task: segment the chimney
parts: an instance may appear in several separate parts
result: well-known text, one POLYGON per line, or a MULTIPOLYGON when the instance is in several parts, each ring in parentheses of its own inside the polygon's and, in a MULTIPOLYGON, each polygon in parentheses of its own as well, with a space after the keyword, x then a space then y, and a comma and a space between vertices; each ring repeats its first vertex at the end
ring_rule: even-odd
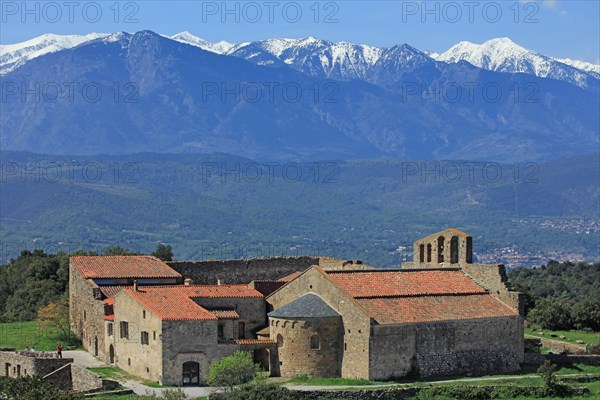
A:
POLYGON ((140 291, 139 290, 138 286, 138 282, 139 281, 135 280, 133 282, 133 290, 136 292, 140 291))
POLYGON ((217 285, 222 285, 222 282, 220 278, 217 278, 217 285))
POLYGON ((184 281, 184 285, 187 286, 189 286, 193 284, 193 280, 190 278, 186 278, 184 281))

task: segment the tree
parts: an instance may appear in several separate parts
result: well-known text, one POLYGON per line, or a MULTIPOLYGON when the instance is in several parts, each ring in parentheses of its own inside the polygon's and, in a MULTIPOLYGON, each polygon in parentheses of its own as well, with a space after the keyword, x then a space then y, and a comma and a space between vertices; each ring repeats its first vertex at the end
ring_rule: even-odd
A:
POLYGON ((164 243, 159 243, 156 248, 156 250, 151 255, 163 261, 170 261, 172 260, 174 255, 172 249, 171 245, 163 244, 164 243))
POLYGON ((207 380, 210 385, 225 387, 231 389, 236 385, 243 384, 252 381, 261 370, 259 365, 254 363, 252 358, 248 352, 237 351, 233 355, 225 357, 211 365, 208 373, 207 380))
POLYGON ((46 306, 39 309, 37 320, 42 332, 50 328, 54 328, 59 334, 60 340, 71 344, 75 338, 70 329, 69 308, 69 301, 67 297, 63 295, 59 300, 52 302, 46 306))
POLYGON ((134 252, 133 252, 119 245, 114 246, 106 248, 103 252, 103 255, 108 256, 130 255, 134 255, 139 254, 134 252))
POLYGON ((552 298, 544 298, 537 301, 535 307, 529 313, 527 317, 528 321, 532 324, 537 325, 545 329, 560 330, 567 330, 572 328, 573 322, 571 315, 571 307, 569 303, 563 300, 552 298))
POLYGON ((540 373, 544 381, 546 388, 551 389, 555 386, 555 374, 557 367, 553 362, 549 360, 545 360, 538 370, 538 373, 540 373))

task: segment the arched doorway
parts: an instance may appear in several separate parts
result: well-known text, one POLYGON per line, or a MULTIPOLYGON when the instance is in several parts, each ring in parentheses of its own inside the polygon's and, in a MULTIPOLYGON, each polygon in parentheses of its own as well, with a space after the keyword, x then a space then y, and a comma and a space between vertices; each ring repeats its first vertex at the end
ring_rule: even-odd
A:
POLYGON ((111 344, 109 347, 109 362, 110 364, 114 364, 115 360, 115 353, 114 346, 111 344))
POLYGON ((183 363, 183 380, 182 382, 183 386, 195 386, 199 385, 200 381, 199 363, 197 362, 190 361, 183 363))
POLYGON ((94 339, 94 355, 97 356, 98 356, 98 339, 97 335, 94 339))

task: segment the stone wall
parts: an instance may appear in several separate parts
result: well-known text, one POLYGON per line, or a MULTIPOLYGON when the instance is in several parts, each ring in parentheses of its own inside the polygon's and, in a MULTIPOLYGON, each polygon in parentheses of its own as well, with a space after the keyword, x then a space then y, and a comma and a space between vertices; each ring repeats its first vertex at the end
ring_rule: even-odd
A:
POLYGON ((355 300, 337 288, 325 275, 320 267, 315 267, 306 272, 277 291, 267 298, 267 301, 275 310, 291 302, 306 293, 315 293, 340 314, 343 318, 342 328, 344 333, 340 340, 343 344, 341 370, 341 377, 350 378, 360 378, 369 379, 369 347, 370 319, 362 310, 355 300))
POLYGON ((225 356, 233 354, 240 346, 218 343, 217 321, 212 320, 204 321, 163 321, 163 334, 162 339, 163 347, 162 360, 163 368, 162 385, 181 385, 183 376, 183 363, 188 362, 198 362, 200 369, 200 383, 205 383, 205 377, 208 372, 210 365, 225 356))
POLYGON ((558 364, 582 364, 587 365, 600 366, 600 356, 596 355, 575 355, 553 354, 525 353, 523 363, 526 364, 539 365, 543 364, 545 360, 550 360, 558 364))
POLYGON ((455 321, 440 323, 418 324, 416 331, 416 372, 422 376, 444 376, 469 373, 479 375, 483 374, 518 371, 524 356, 523 319, 519 317, 502 317, 477 320, 455 321))
POLYGON ((298 271, 304 271, 312 265, 316 265, 319 261, 318 257, 303 256, 301 257, 278 257, 257 259, 237 260, 180 261, 167 261, 168 265, 186 278, 191 278, 195 284, 217 284, 219 279, 226 284, 247 284, 254 280, 270 280, 277 279, 298 271))
POLYGON ((455 267, 464 265, 472 262, 472 237, 451 229, 448 229, 420 239, 414 242, 413 247, 413 262, 402 264, 407 268, 428 268, 455 267))
POLYGON ((371 339, 370 380, 386 380, 413 374, 425 377, 434 376, 446 376, 460 374, 483 374, 516 371, 523 359, 523 321, 519 316, 476 320, 455 321, 387 326, 374 326, 371 339))
POLYGON ((71 364, 72 389, 76 391, 92 391, 97 390, 103 388, 103 381, 101 377, 97 374, 85 368, 83 368, 74 364, 71 364))
POLYGON ((48 356, 42 356, 44 353, 31 353, 19 351, 0 351, 0 376, 7 376, 11 377, 24 376, 44 376, 68 364, 73 362, 73 359, 67 358, 55 358, 54 355, 46 354, 48 356))
POLYGON ((343 260, 327 257, 305 256, 297 257, 279 257, 233 260, 182 261, 166 261, 168 265, 186 278, 191 278, 195 284, 217 284, 219 279, 225 284, 246 284, 256 280, 275 280, 299 271, 303 271, 314 265, 319 265, 326 269, 373 269, 374 267, 362 264, 361 260, 343 260))
POLYGON ((369 347, 370 351, 369 358, 370 372, 369 379, 374 380, 381 380, 399 378, 416 371, 416 360, 415 356, 416 348, 416 326, 412 325, 400 326, 392 326, 381 325, 372 327, 372 334, 369 347))
POLYGON ((277 342, 279 355, 280 373, 282 377, 293 377, 302 375, 322 377, 339 377, 341 373, 341 362, 343 331, 342 320, 340 316, 335 317, 292 319, 270 318, 270 337, 277 342), (311 339, 315 334, 319 344, 314 349, 311 345, 311 339))
POLYGON ((264 298, 193 298, 192 300, 204 308, 209 310, 226 309, 232 309, 236 311, 240 317, 239 319, 222 320, 218 321, 222 323, 226 322, 233 330, 227 339, 251 338, 255 338, 255 332, 263 328, 267 325, 266 308, 266 304, 264 298), (238 327, 240 322, 244 322, 245 330, 243 337, 240 337, 238 327))
POLYGON ((73 390, 73 386, 71 368, 72 364, 67 364, 60 368, 43 377, 44 381, 51 384, 57 388, 61 390, 68 391, 73 390))
POLYGON ((107 359, 105 340, 104 304, 98 286, 91 280, 84 279, 77 269, 70 265, 69 270, 70 274, 69 289, 69 308, 71 328, 75 335, 82 340, 82 344, 84 349, 92 354, 97 356, 106 361, 107 359))
POLYGON ((162 320, 134 299, 125 291, 121 291, 115 296, 114 317, 115 315, 114 328, 115 364, 120 368, 134 375, 156 382, 161 382, 163 373, 162 366, 163 362, 161 334, 163 329, 162 320), (121 322, 128 322, 129 337, 121 337, 121 322), (141 331, 148 332, 149 344, 141 344, 141 331))
POLYGON ((466 264, 460 267, 469 277, 488 290, 489 290, 491 295, 497 298, 506 304, 518 311, 521 316, 524 316, 524 307, 523 294, 518 292, 511 291, 505 269, 504 265, 500 264, 466 264))
POLYGON ((545 347, 556 353, 564 353, 582 355, 586 355, 586 346, 582 344, 568 343, 561 341, 551 339, 547 338, 536 338, 540 343, 542 347, 545 347))

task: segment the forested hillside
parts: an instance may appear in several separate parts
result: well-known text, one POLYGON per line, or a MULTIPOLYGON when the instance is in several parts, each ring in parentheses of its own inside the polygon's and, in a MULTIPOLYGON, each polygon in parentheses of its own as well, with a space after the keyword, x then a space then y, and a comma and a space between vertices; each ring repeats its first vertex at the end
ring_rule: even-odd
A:
POLYGON ((533 269, 519 268, 511 270, 508 275, 513 288, 526 294, 526 303, 527 321, 532 325, 547 329, 572 329, 600 331, 600 263, 560 263, 553 261, 542 267, 533 269))

